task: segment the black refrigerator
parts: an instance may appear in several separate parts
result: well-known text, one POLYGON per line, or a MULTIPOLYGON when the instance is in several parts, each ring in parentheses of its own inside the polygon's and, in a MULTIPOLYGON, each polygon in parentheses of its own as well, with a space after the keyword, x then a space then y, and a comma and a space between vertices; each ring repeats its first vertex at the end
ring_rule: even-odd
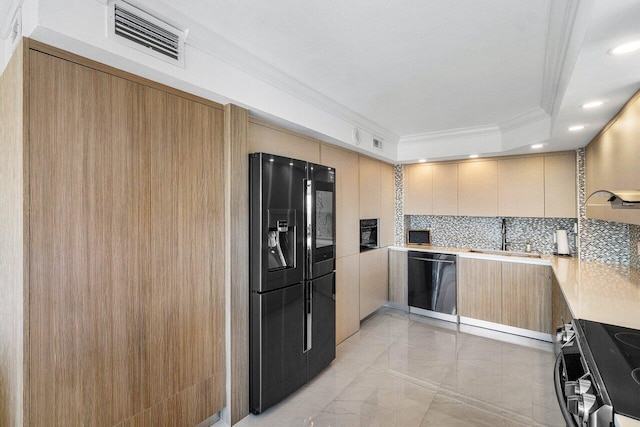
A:
POLYGON ((280 401, 303 385, 328 366, 335 356, 335 172, 332 168, 284 157, 262 153, 254 153, 249 156, 250 170, 250 389, 250 410, 257 414, 280 401))

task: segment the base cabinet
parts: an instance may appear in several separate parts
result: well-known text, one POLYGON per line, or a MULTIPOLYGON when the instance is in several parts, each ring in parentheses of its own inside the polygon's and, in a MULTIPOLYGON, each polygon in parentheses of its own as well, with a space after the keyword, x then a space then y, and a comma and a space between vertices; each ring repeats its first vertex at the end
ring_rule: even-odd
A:
POLYGON ((458 257, 458 312, 460 316, 467 317, 497 323, 502 323, 502 303, 501 262, 478 259, 464 258, 458 257))
POLYGON ((389 250, 389 302, 395 305, 399 308, 408 308, 408 251, 389 250))
POLYGON ((460 316, 543 333, 552 333, 551 309, 551 267, 540 265, 467 258, 458 258, 458 312, 460 316))
POLYGON ((561 326, 572 321, 573 320, 573 316, 563 294, 559 284, 554 275, 552 275, 551 282, 551 309, 552 313, 551 316, 552 320, 551 325, 552 331, 561 326))
POLYGON ((388 267, 387 248, 381 248, 360 253, 359 265, 360 301, 360 321, 385 304, 388 300, 388 267))
POLYGON ((360 322, 360 313, 359 311, 360 299, 359 278, 360 272, 359 266, 360 258, 359 254, 349 256, 336 259, 336 344, 340 343, 359 330, 360 322))
POLYGON ((511 326, 546 333, 551 333, 551 268, 543 265, 523 264, 508 262, 502 262, 501 270, 502 274, 502 323, 511 326))

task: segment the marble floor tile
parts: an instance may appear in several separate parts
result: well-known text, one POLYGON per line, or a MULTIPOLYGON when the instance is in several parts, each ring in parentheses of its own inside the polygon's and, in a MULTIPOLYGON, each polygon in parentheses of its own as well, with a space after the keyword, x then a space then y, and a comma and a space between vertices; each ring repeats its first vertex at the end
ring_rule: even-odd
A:
POLYGON ((534 341, 520 345, 462 332, 458 325, 408 314, 397 310, 383 309, 362 323, 359 331, 337 347, 336 358, 329 367, 288 398, 258 416, 250 415, 236 425, 240 427, 373 427, 468 426, 562 426, 563 422, 555 397, 552 374, 554 358, 550 346, 534 341))

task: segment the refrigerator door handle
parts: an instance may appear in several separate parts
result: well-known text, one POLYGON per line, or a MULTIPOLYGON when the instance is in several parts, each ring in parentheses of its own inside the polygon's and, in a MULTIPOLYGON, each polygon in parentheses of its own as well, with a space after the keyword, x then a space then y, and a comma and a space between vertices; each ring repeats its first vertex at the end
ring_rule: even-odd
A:
POLYGON ((305 353, 312 349, 312 286, 312 282, 307 282, 305 288, 305 320, 305 331, 304 338, 305 336, 304 351, 305 353))
POLYGON ((307 265, 305 266, 307 270, 307 278, 313 277, 312 273, 313 265, 313 249, 314 245, 313 238, 314 240, 313 227, 313 219, 312 215, 314 207, 313 194, 313 185, 311 179, 305 179, 305 207, 306 213, 305 217, 306 227, 306 241, 305 241, 307 265))

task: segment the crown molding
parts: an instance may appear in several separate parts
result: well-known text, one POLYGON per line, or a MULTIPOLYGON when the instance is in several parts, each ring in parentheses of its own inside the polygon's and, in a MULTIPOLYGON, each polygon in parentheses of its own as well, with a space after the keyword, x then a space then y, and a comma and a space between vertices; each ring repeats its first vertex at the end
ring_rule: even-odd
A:
POLYGON ((2 9, 0 9, 0 38, 4 39, 8 38, 11 30, 11 26, 18 10, 22 6, 23 0, 10 0, 5 3, 5 7, 2 9))
POLYGON ((550 1, 543 78, 543 85, 540 104, 541 108, 552 118, 557 114, 560 104, 565 93, 586 33, 595 0, 568 0, 564 1, 550 1))
MULTIPOLYGON (((165 2, 154 2, 150 0, 126 0, 151 13, 155 13, 165 16, 171 16, 173 21, 180 21, 184 27, 188 29, 189 37, 184 43, 192 47, 227 63, 272 86, 356 127, 366 131, 388 143, 396 145, 401 137, 390 130, 374 122, 271 65, 220 35, 206 28, 165 2)), ((108 3, 108 0, 95 0, 101 3, 108 3)))
POLYGON ((507 132, 521 128, 529 125, 549 118, 549 114, 547 114, 545 110, 539 107, 537 107, 530 110, 524 112, 504 121, 499 123, 498 125, 502 133, 503 132, 507 132))
POLYGON ((404 136, 400 138, 400 144, 411 144, 428 143, 436 141, 454 140, 474 138, 500 134, 500 128, 496 125, 482 125, 484 126, 479 126, 430 132, 426 133, 404 136))

